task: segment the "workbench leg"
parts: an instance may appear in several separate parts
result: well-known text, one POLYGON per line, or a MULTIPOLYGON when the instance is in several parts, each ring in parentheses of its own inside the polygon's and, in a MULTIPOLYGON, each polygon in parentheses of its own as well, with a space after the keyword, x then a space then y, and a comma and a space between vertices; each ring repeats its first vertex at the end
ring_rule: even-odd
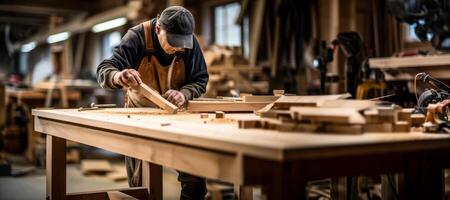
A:
POLYGON ((66 199, 66 140, 61 138, 55 137, 47 134, 46 139, 46 168, 47 178, 46 182, 47 186, 47 199, 52 200, 60 200, 66 199))
POLYGON ((425 159, 419 159, 408 166, 405 171, 404 178, 404 187, 405 195, 401 195, 402 199, 409 200, 432 199, 440 200, 444 199, 444 179, 443 170, 439 167, 434 165, 432 161, 425 159))
POLYGON ((163 198, 163 180, 162 176, 163 171, 162 170, 162 166, 150 163, 151 162, 142 161, 142 185, 148 189, 149 193, 150 200, 162 200, 163 198))
POLYGON ((242 200, 253 200, 253 188, 250 186, 248 186, 234 185, 234 190, 237 197, 237 199, 242 200))

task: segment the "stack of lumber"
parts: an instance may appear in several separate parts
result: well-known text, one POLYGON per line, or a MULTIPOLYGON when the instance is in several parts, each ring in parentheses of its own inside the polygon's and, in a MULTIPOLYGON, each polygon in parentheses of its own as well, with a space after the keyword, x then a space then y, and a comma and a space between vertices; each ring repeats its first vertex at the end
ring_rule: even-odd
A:
POLYGON ((395 105, 381 105, 379 102, 366 100, 348 100, 342 99, 346 95, 326 95, 322 96, 283 96, 270 105, 258 111, 259 119, 243 120, 238 121, 239 127, 244 129, 251 128, 278 130, 282 132, 307 132, 330 133, 359 134, 366 132, 409 132, 411 127, 417 125, 421 124, 419 118, 414 122, 412 115, 412 109, 404 109, 395 105))
POLYGON ((204 51, 205 60, 210 78, 204 97, 227 96, 231 94, 244 92, 245 93, 256 93, 260 94, 268 92, 268 79, 262 72, 261 67, 249 66, 248 61, 242 57, 240 48, 232 48, 214 45, 212 45, 204 51))

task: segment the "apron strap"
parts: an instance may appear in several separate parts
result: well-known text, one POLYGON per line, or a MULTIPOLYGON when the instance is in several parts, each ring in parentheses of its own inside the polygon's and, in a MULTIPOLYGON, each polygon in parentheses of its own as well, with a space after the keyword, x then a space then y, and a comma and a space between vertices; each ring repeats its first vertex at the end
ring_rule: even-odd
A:
POLYGON ((153 53, 153 44, 151 28, 151 22, 150 20, 148 21, 143 23, 143 25, 145 36, 145 42, 146 46, 145 48, 146 52, 151 53, 153 53))

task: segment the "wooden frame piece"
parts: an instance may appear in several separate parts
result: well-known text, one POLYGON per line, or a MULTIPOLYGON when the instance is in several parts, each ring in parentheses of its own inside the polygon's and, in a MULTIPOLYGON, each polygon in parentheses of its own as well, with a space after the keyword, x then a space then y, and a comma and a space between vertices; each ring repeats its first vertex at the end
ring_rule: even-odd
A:
POLYGON ((252 112, 260 109, 264 107, 271 102, 238 102, 216 101, 189 101, 187 107, 187 111, 190 112, 214 112, 218 111, 229 112, 252 112))
POLYGON ((165 110, 170 113, 175 114, 177 113, 178 107, 174 105, 161 96, 158 92, 154 90, 145 84, 141 82, 140 87, 140 93, 147 98, 152 102, 159 106, 161 108, 165 110))

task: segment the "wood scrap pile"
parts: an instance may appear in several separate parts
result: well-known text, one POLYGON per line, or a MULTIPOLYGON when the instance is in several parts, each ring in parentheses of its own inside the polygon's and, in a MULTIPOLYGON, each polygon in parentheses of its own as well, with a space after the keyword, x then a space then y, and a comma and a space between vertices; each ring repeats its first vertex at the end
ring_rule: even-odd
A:
POLYGON ((257 93, 259 94, 268 92, 268 84, 267 77, 262 72, 261 68, 255 66, 253 67, 249 66, 248 62, 242 55, 240 48, 232 48, 213 45, 204 51, 204 56, 208 71, 210 77, 206 93, 204 95, 205 97, 226 96, 242 93, 257 93))
POLYGON ((261 118, 249 120, 238 120, 239 127, 244 129, 251 128, 255 128, 277 130, 283 132, 309 132, 332 133, 357 134, 361 134, 365 132, 409 132, 412 126, 420 126, 424 119, 420 120, 420 115, 415 120, 412 116, 412 109, 404 109, 395 105, 381 105, 379 102, 366 100, 344 100, 348 95, 325 95, 321 96, 283 96, 271 104, 255 113, 261 118))

